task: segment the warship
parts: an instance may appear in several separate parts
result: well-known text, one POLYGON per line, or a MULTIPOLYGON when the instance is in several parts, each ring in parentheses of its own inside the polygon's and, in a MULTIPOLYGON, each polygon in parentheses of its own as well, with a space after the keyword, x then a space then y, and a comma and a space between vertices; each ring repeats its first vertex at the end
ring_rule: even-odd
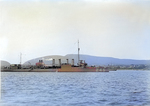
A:
POLYGON ((53 66, 51 67, 45 66, 44 62, 42 61, 44 60, 39 60, 39 62, 37 62, 35 66, 33 66, 26 68, 21 67, 21 63, 20 65, 15 65, 10 67, 10 69, 3 69, 2 72, 109 72, 109 68, 105 67, 102 67, 98 66, 100 67, 88 66, 88 64, 84 61, 86 60, 80 60, 79 50, 80 52, 79 44, 79 40, 78 42, 78 61, 77 65, 74 65, 74 59, 72 59, 72 63, 70 65, 69 60, 70 59, 66 59, 66 63, 61 63, 61 59, 59 59, 59 66, 55 66, 55 59, 53 59, 53 66))

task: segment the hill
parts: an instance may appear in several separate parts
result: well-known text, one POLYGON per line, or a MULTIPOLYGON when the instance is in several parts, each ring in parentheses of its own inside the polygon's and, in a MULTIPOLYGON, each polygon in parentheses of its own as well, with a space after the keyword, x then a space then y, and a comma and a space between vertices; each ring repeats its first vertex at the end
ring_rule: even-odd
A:
POLYGON ((1 60, 1 68, 8 67, 10 67, 10 63, 6 61, 1 60))
MULTIPOLYGON (((112 65, 112 64, 115 65, 124 65, 139 64, 150 64, 150 60, 141 60, 125 59, 121 59, 109 57, 101 57, 95 56, 85 55, 81 54, 80 56, 80 60, 85 60, 88 65, 109 65, 107 64, 112 65)), ((46 56, 33 59, 26 62, 23 64, 28 64, 35 65, 39 60, 43 60, 44 63, 48 65, 52 65, 52 59, 55 59, 55 63, 58 64, 58 59, 62 59, 61 60, 62 63, 66 63, 66 59, 69 59, 69 62, 70 64, 73 58, 75 61, 75 63, 76 65, 78 60, 77 59, 78 55, 76 54, 69 54, 65 56, 56 55, 46 56)))

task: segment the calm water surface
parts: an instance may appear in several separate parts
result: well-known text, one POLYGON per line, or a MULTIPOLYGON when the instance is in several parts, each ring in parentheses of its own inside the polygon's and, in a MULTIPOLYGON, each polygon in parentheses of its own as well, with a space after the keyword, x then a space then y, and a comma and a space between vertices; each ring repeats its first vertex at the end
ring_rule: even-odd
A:
POLYGON ((47 105, 56 106, 86 106, 115 105, 150 105, 150 71, 137 71, 122 70, 118 71, 112 71, 107 73, 97 72, 70 72, 66 73, 62 72, 63 73, 51 72, 42 72, 44 73, 38 72, 2 72, 2 94, 1 98, 2 98, 1 102, 0 102, 2 106, 49 106, 47 105))

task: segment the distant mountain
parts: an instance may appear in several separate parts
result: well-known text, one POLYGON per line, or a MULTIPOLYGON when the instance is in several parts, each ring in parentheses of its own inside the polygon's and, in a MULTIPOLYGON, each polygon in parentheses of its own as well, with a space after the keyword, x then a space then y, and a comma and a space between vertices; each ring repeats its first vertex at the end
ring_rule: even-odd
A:
MULTIPOLYGON (((139 64, 150 64, 150 60, 141 60, 125 59, 121 59, 109 57, 100 57, 96 56, 84 55, 80 55, 80 60, 85 60, 88 65, 109 65, 107 64, 112 65, 124 65, 139 64)), ((39 60, 43 60, 44 63, 48 65, 52 65, 52 59, 55 59, 55 63, 58 64, 58 59, 62 59, 61 60, 62 63, 66 63, 66 59, 69 59, 69 63, 71 63, 72 59, 74 59, 76 65, 78 60, 78 55, 76 54, 69 54, 65 56, 55 55, 41 57, 34 59, 30 60, 24 63, 25 64, 27 64, 30 65, 28 64, 35 65, 39 60)))

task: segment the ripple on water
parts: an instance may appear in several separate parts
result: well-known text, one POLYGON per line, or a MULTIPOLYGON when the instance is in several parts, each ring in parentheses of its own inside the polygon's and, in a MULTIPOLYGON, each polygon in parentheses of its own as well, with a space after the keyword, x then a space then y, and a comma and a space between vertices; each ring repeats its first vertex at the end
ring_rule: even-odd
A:
POLYGON ((102 73, 37 73, 31 73, 25 72, 15 73, 2 73, 2 99, 1 104, 9 106, 10 105, 26 106, 29 105, 41 105, 66 106, 74 106, 80 105, 84 106, 99 105, 150 105, 150 82, 149 84, 150 76, 150 72, 148 71, 114 71, 116 72, 102 73))

